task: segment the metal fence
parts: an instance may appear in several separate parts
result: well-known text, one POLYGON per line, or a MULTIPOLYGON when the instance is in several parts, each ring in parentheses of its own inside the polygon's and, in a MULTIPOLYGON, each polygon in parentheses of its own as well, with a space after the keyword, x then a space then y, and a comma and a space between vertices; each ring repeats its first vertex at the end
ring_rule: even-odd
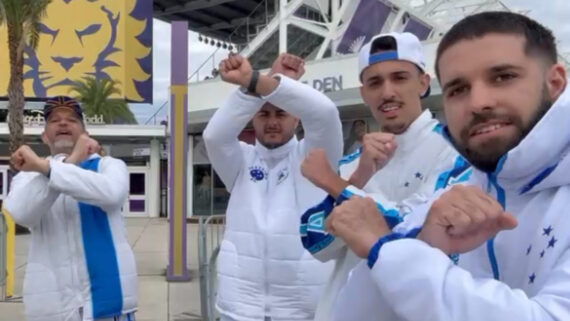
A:
POLYGON ((7 262, 6 257, 7 257, 6 253, 7 245, 7 226, 5 216, 0 212, 0 301, 6 301, 7 279, 7 262))
POLYGON ((199 222, 198 243, 199 276, 200 284, 201 311, 202 317, 204 321, 215 321, 219 319, 215 308, 216 288, 216 263, 225 227, 225 215, 214 215, 206 217, 201 217, 199 222))

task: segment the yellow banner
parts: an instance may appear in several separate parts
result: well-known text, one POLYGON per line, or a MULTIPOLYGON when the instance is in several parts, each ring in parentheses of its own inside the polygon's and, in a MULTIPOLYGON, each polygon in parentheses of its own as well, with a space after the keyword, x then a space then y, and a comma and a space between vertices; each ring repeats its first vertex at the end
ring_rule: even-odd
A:
MULTIPOLYGON (((152 0, 53 0, 47 10, 47 17, 42 20, 39 46, 36 51, 26 46, 25 51, 24 84, 25 96, 29 98, 43 98, 58 95, 69 95, 70 84, 87 76, 94 76, 99 79, 110 78, 120 82, 121 95, 113 98, 124 98, 133 102, 152 103, 152 0)), ((7 30, 4 25, 0 30, 0 97, 6 97, 9 80, 9 55, 7 41, 7 30)))

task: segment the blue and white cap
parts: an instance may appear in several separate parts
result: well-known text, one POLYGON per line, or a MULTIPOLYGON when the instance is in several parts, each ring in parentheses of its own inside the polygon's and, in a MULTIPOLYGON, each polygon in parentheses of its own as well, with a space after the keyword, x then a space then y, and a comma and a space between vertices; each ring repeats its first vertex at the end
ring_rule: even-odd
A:
MULTIPOLYGON (((426 65, 422 46, 420 41, 414 34, 407 32, 401 33, 393 32, 374 36, 371 41, 362 47, 359 53, 359 78, 361 79, 363 71, 369 66, 376 63, 392 60, 399 60, 408 61, 414 64, 424 72, 426 72, 426 65), (385 44, 389 44, 388 48, 385 44)), ((427 91, 421 98, 429 96, 430 88, 428 87, 427 91)))

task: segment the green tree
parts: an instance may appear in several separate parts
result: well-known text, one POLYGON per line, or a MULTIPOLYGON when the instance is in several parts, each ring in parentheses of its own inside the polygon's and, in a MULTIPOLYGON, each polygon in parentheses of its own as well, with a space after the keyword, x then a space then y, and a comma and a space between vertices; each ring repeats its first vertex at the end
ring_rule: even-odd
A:
POLYGON ((110 97, 115 94, 121 95, 121 90, 116 86, 120 83, 111 79, 97 79, 93 77, 84 77, 82 81, 78 81, 70 88, 70 92, 74 92, 76 95, 75 97, 82 105, 83 110, 86 116, 91 117, 97 115, 102 115, 104 120, 108 124, 118 123, 137 124, 136 120, 124 99, 111 99, 110 97))
POLYGON ((36 49, 39 41, 40 27, 40 22, 46 14, 46 8, 52 0, 0 0, 0 25, 7 25, 10 71, 10 79, 8 89, 9 109, 10 152, 12 153, 24 143, 23 124, 23 113, 25 102, 23 85, 24 51, 25 45, 29 46, 34 50, 36 49))

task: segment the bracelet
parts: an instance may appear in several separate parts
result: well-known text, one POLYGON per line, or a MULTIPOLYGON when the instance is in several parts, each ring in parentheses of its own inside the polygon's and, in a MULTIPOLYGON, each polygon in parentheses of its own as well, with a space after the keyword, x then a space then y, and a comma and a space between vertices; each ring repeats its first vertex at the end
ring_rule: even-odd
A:
POLYGON ((248 86, 247 89, 249 93, 256 94, 256 87, 258 82, 259 76, 259 71, 255 70, 252 71, 252 72, 250 81, 248 86))
POLYGON ((367 263, 369 268, 372 269, 378 258, 379 252, 381 247, 387 242, 403 238, 405 236, 399 233, 391 233, 380 238, 372 247, 369 252, 367 259, 367 263))

